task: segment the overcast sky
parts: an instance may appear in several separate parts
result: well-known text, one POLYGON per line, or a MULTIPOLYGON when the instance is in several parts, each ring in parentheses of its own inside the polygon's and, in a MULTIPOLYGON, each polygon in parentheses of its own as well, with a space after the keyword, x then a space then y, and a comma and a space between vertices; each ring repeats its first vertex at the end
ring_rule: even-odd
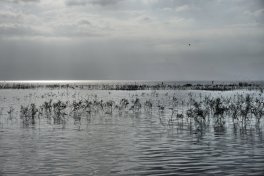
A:
POLYGON ((0 80, 49 80, 60 79, 67 80, 116 79, 157 80, 264 80, 264 0, 0 0, 0 80))

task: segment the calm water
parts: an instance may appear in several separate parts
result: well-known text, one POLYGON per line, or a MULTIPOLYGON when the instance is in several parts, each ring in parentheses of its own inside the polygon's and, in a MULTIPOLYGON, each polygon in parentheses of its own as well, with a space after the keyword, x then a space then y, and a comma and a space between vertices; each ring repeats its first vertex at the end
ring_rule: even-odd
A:
POLYGON ((145 118, 141 117, 128 117, 121 120, 107 119, 101 119, 86 125, 80 130, 76 127, 61 129, 61 127, 38 126, 23 128, 2 128, 0 132, 0 175, 35 175, 39 174, 44 175, 139 175, 195 175, 199 174, 218 175, 260 175, 264 173, 264 153, 262 132, 253 130, 233 132, 234 129, 219 133, 210 130, 203 134, 192 132, 181 125, 168 128, 159 125, 151 118, 145 118))
MULTIPOLYGON (((49 124, 45 121, 39 121, 33 126, 24 127, 17 118, 8 119, 8 117, 3 111, 1 115, 0 132, 0 175, 119 175, 264 175, 264 145, 263 126, 257 127, 253 124, 243 128, 239 126, 234 126, 227 123, 224 130, 218 132, 210 125, 202 130, 196 129, 194 125, 189 122, 180 120, 175 122, 172 126, 162 124, 156 112, 152 114, 141 113, 120 115, 94 117, 88 120, 84 116, 80 124, 75 124, 70 119, 65 126, 49 124)), ((23 96, 29 94, 24 91, 16 92, 5 90, 0 95, 2 108, 6 104, 20 105, 19 104, 23 96), (20 97, 15 100, 14 97, 20 97)), ((35 99, 28 101, 33 98, 28 97, 23 101, 27 102, 36 101, 35 99)), ((112 93, 111 96, 117 96, 116 94, 112 93)))

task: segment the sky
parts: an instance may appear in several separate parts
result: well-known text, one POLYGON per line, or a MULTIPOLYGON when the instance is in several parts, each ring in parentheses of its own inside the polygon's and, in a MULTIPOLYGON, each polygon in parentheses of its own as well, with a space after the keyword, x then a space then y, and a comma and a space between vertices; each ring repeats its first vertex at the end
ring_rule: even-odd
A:
POLYGON ((0 80, 264 80, 264 0, 0 0, 0 80))

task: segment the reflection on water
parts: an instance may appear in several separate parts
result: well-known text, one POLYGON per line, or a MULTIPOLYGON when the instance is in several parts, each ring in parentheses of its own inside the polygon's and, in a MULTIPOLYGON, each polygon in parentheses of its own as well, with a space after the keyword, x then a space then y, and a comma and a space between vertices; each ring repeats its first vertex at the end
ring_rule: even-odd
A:
POLYGON ((198 130, 191 123, 186 121, 174 123, 173 126, 162 126, 157 118, 143 114, 138 114, 138 116, 116 117, 111 117, 92 118, 89 122, 83 120, 81 126, 74 125, 74 123, 68 123, 67 127, 62 129, 60 125, 56 126, 50 126, 46 123, 37 124, 28 127, 16 126, 14 122, 0 129, 0 171, 1 175, 34 175, 38 174, 55 175, 65 174, 74 175, 171 175, 175 174, 182 175, 195 175, 199 174, 218 175, 245 175, 249 174, 260 175, 264 173, 263 167, 264 159, 264 154, 262 129, 236 126, 228 126, 223 130, 216 130, 210 126, 206 128, 198 130))
MULTIPOLYGON (((216 126, 214 119, 209 119, 203 123, 197 122, 191 118, 180 118, 170 121, 172 110, 159 111, 153 108, 153 112, 147 109, 140 111, 133 110, 127 113, 126 112, 109 114, 109 108, 102 114, 94 114, 87 110, 84 114, 73 113, 66 111, 70 118, 65 115, 60 121, 54 121, 48 116, 44 118, 35 117, 34 122, 23 123, 20 114, 20 105, 30 105, 34 102, 38 107, 52 98, 57 104, 58 100, 67 101, 87 98, 87 91, 70 92, 37 90, 31 91, 17 91, 5 90, 0 93, 0 175, 110 175, 238 175, 264 175, 263 118, 260 123, 233 123, 231 118, 226 118, 224 124, 216 126)), ((115 102, 124 97, 135 100, 138 95, 147 100, 151 97, 157 98, 157 91, 152 95, 147 96, 148 92, 140 92, 133 96, 131 92, 99 91, 93 92, 99 100, 102 96, 105 100, 116 98, 115 102)), ((161 107, 163 99, 165 105, 173 94, 179 98, 187 96, 188 92, 164 92, 160 91, 159 100, 155 107, 161 107)), ((49 114, 49 107, 46 112, 43 116, 49 114)), ((70 107, 74 101, 66 105, 70 107)))

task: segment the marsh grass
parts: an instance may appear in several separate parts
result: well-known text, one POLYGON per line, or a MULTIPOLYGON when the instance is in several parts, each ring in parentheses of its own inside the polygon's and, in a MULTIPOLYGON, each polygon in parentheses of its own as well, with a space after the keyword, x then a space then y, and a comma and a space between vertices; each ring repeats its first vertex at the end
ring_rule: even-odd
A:
MULTIPOLYGON (((97 94, 90 95, 85 97, 80 96, 77 92, 73 94, 69 100, 62 100, 57 97, 56 93, 52 92, 49 92, 41 96, 45 101, 40 104, 31 103, 27 105, 20 106, 20 117, 21 121, 24 126, 34 125, 38 122, 45 120, 50 124, 61 125, 64 127, 69 120, 73 120, 74 124, 80 128, 81 125, 84 120, 89 124, 94 119, 99 117, 102 118, 106 117, 111 118, 117 117, 122 118, 129 117, 140 118, 149 117, 153 118, 158 117, 160 124, 165 127, 172 127, 176 126, 180 123, 184 123, 190 125, 194 125, 197 131, 204 131, 211 123, 216 131, 225 131, 227 121, 231 121, 233 126, 246 127, 255 122, 256 128, 259 125, 264 114, 264 105, 263 94, 256 92, 252 94, 239 93, 231 94, 231 96, 223 96, 223 94, 215 95, 206 94, 198 93, 200 94, 188 93, 187 98, 181 98, 173 94, 166 92, 163 94, 157 91, 151 91, 150 93, 132 94, 128 98, 120 97, 120 99, 99 97, 97 94), (50 97, 49 101, 44 97, 50 97), (141 116, 140 114, 145 114, 145 116, 141 116)), ((14 118, 15 107, 10 106, 6 111, 10 118, 14 118)), ((2 107, 1 109, 2 113, 4 110, 2 107)), ((31 100, 33 95, 31 95, 31 100)))

